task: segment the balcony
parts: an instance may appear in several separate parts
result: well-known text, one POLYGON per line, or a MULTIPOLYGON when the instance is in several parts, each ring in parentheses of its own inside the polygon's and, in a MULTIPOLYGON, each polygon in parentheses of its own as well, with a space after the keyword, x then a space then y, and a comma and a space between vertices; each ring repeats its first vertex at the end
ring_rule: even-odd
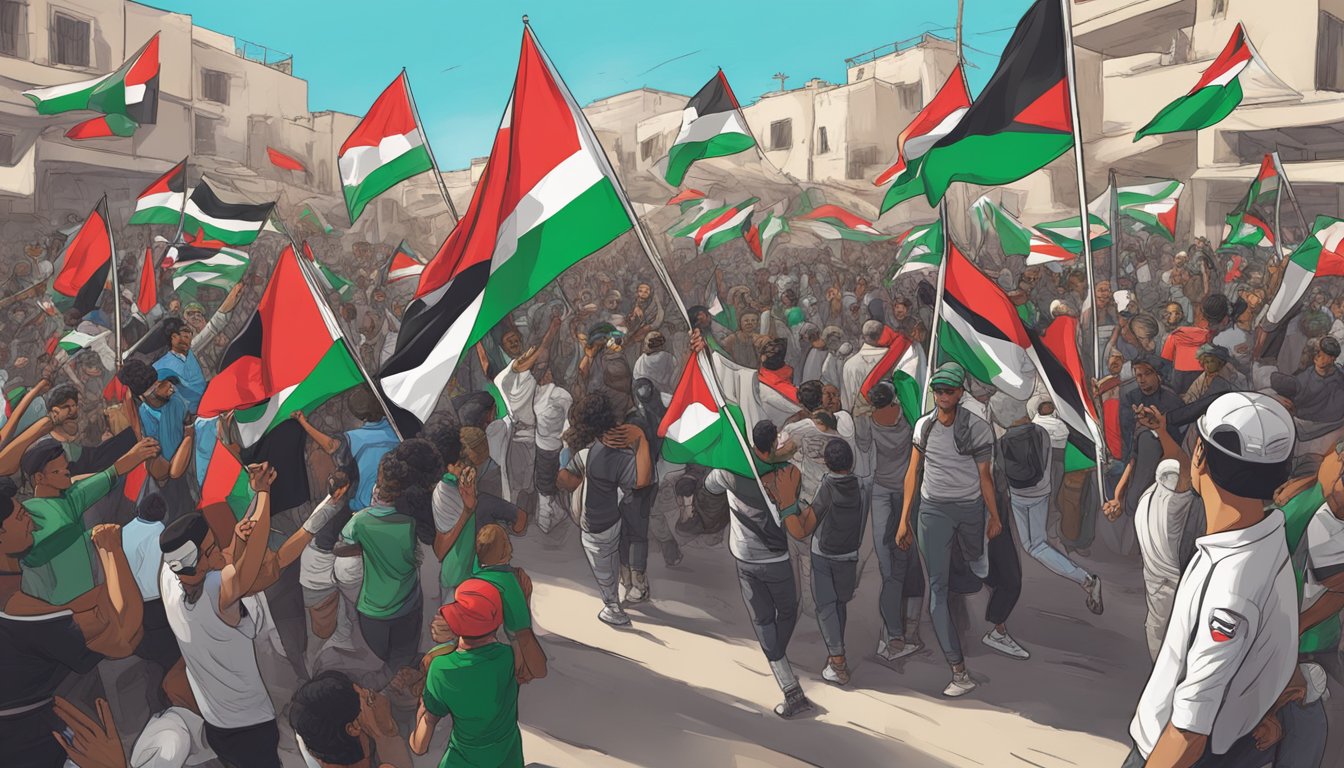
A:
POLYGON ((1163 32, 1191 27, 1196 21, 1197 0, 1089 0, 1082 2, 1075 0, 1073 7, 1074 40, 1079 46, 1098 52, 1108 58, 1129 56, 1142 53, 1165 53, 1171 49, 1171 35, 1163 32))

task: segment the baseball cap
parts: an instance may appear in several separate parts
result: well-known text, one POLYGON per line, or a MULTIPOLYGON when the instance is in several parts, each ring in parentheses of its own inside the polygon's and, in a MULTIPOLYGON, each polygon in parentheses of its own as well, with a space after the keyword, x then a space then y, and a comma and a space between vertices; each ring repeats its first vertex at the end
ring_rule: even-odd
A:
POLYGON ((1224 346, 1208 343, 1200 346, 1197 351, 1197 358, 1201 357, 1210 356, 1217 358, 1226 362, 1230 362, 1231 357, 1229 352, 1224 346))
POLYGON ((498 629, 502 622, 502 600, 499 590, 493 585, 481 579, 472 578, 462 582, 455 591, 455 601, 441 607, 439 613, 454 633, 462 637, 480 637, 492 634, 498 629))
POLYGON ((929 389, 939 386, 950 387, 964 387, 966 376, 965 370, 960 364, 953 362, 947 362, 938 367, 930 379, 929 389))
POLYGON ((1221 395, 1213 401, 1197 422, 1199 433, 1209 447, 1235 459, 1253 464, 1268 465, 1282 464, 1292 457, 1296 440, 1296 429, 1291 416, 1277 400, 1263 394, 1246 392, 1232 392, 1221 395))

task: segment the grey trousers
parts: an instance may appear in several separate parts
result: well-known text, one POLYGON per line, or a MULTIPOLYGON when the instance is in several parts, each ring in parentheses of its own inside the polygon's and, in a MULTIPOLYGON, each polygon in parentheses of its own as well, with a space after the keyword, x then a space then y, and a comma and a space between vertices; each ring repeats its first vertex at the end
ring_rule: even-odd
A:
POLYGON ((618 520, 612 527, 600 533, 593 534, 585 531, 581 533, 581 543, 598 587, 601 598, 605 604, 619 604, 618 586, 620 562, 620 546, 622 522, 618 520))
POLYGON ((783 560, 769 563, 752 563, 736 561, 741 591, 760 646, 768 661, 774 662, 785 658, 789 642, 798 618, 798 595, 790 561, 783 560))
POLYGON ((964 659, 957 629, 953 620, 949 602, 949 585, 953 546, 959 547, 964 560, 969 564, 980 557, 984 549, 985 513, 983 499, 976 498, 969 501, 938 501, 922 498, 918 522, 917 543, 928 573, 929 589, 929 610, 935 634, 949 664, 954 666, 963 663, 964 659))
POLYGON ((903 489, 891 489, 875 484, 872 493, 872 534, 881 580, 879 599, 879 610, 884 629, 884 640, 905 639, 905 619, 918 620, 918 616, 905 616, 906 597, 923 597, 924 586, 918 547, 901 550, 895 542, 902 511, 903 489))
POLYGON ((811 556, 811 588, 816 608, 816 617, 821 634, 830 656, 845 656, 844 632, 847 619, 847 604, 853 597, 857 583, 858 561, 833 559, 813 552, 811 556))

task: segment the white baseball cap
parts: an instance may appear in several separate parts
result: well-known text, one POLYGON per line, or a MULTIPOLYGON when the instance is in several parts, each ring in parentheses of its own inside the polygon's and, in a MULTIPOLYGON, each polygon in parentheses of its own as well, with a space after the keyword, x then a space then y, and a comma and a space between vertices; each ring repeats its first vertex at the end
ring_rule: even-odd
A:
POLYGON ((1291 416, 1277 400, 1263 394, 1247 392, 1232 392, 1221 395, 1213 401, 1197 422, 1199 433, 1209 447, 1236 459, 1253 464, 1276 465, 1288 461, 1293 454, 1296 440, 1296 428, 1291 416), (1235 437, 1235 448, 1219 441, 1220 436, 1226 441, 1229 435, 1235 437))

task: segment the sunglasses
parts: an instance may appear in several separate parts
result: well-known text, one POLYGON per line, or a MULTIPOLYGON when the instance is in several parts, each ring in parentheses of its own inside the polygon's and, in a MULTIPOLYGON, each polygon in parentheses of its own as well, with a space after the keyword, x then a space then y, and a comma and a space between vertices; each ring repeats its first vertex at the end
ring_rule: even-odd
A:
POLYGON ((934 387, 930 390, 936 395, 953 395, 958 393, 958 389, 954 388, 938 387, 934 387))

